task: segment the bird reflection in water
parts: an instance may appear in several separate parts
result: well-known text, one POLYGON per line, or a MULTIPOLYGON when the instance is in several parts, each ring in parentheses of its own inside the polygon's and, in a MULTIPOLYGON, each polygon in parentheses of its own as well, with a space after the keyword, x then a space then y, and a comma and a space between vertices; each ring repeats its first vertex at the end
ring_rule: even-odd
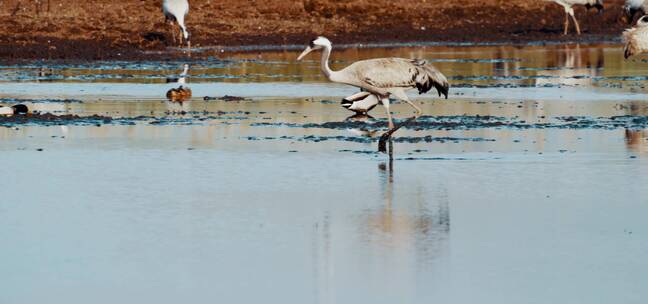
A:
MULTIPOLYGON (((366 127, 351 127, 346 130, 348 131, 356 136, 367 137, 371 138, 375 137, 378 131, 377 130, 373 130, 365 126, 366 127)), ((345 122, 355 123, 353 122, 360 122, 364 123, 374 121, 374 117, 366 114, 356 114, 345 118, 345 122)))
POLYGON ((177 78, 173 77, 169 77, 166 79, 167 83, 177 83, 181 85, 176 88, 172 88, 166 92, 166 96, 169 101, 174 102, 182 103, 191 99, 192 95, 192 90, 186 85, 189 74, 189 65, 184 63, 182 73, 177 78))
POLYGON ((395 183, 394 169, 393 152, 393 141, 388 141, 389 160, 378 165, 380 177, 382 184, 384 203, 379 207, 366 213, 364 223, 365 235, 368 243, 374 244, 399 251, 403 250, 410 251, 416 254, 416 259, 431 260, 438 256, 447 244, 450 228, 449 205, 447 195, 442 188, 436 200, 430 201, 425 198, 426 191, 421 188, 417 189, 415 198, 412 204, 402 199, 395 199, 395 192, 394 185, 405 185, 395 183))
MULTIPOLYGON (((346 119, 346 121, 357 122, 367 122, 375 119, 367 113, 375 107, 375 106, 382 103, 376 96, 363 90, 362 91, 353 95, 346 97, 342 100, 342 106, 347 109, 356 113, 356 114, 346 119)), ((399 129, 415 120, 418 117, 414 116, 399 124, 391 125, 392 121, 390 119, 390 129, 381 136, 379 142, 379 152, 387 153, 386 146, 388 141, 391 141, 391 135, 399 129)), ((354 128, 348 130, 357 136, 374 137, 378 131, 374 130, 370 130, 366 128, 354 128)))
MULTIPOLYGON (((643 154, 648 153, 648 129, 632 129, 626 128, 624 132, 625 143, 628 150, 639 154, 643 154)), ((623 110, 623 115, 634 116, 642 117, 648 115, 648 108, 644 107, 643 106, 642 102, 630 102, 629 104, 617 105, 619 109, 623 110)))
POLYGON ((644 153, 648 153, 648 130, 639 130, 625 129, 624 136, 625 134, 625 139, 628 150, 641 154, 644 153))
POLYGON ((189 64, 183 64, 183 70, 179 77, 167 77, 166 80, 167 83, 177 83, 182 85, 186 84, 188 75, 189 75, 189 64))
MULTIPOLYGON (((450 212, 447 192, 441 183, 437 183, 439 191, 433 191, 433 198, 427 198, 430 192, 427 186, 412 187, 410 182, 394 182, 399 176, 394 174, 394 160, 378 163, 378 184, 375 188, 368 184, 366 189, 376 189, 379 193, 366 193, 362 199, 370 199, 360 204, 351 204, 361 208, 351 212, 356 215, 350 216, 345 214, 341 217, 338 210, 325 210, 312 227, 311 255, 313 278, 313 294, 318 303, 330 303, 334 301, 341 277, 350 271, 342 267, 349 263, 353 266, 352 275, 372 273, 377 274, 389 274, 396 285, 389 285, 401 292, 407 293, 407 288, 400 289, 412 283, 408 278, 414 278, 424 268, 436 267, 442 263, 448 252, 450 229, 450 212), (350 221, 351 227, 345 226, 350 221)), ((364 282, 355 288, 374 288, 384 283, 381 279, 366 277, 364 282)))

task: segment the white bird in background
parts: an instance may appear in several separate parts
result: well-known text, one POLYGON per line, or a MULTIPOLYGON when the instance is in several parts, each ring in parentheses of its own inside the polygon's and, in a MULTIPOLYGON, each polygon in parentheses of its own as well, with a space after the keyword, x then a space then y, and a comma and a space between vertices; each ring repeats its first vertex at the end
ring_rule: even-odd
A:
POLYGON ((632 24, 637 13, 641 16, 645 15, 648 10, 648 0, 625 0, 624 11, 627 18, 628 24, 632 24))
POLYGON ((588 10, 593 7, 598 9, 599 13, 603 11, 603 0, 544 0, 554 2, 563 6, 565 10, 565 16, 564 35, 567 35, 569 26, 569 16, 571 16, 575 24, 576 29, 579 36, 581 33, 580 26, 574 14, 573 5, 584 5, 588 10))
POLYGON ((8 106, 1 106, 0 109, 0 115, 6 116, 10 116, 18 114, 26 114, 30 111, 29 110, 27 106, 23 104, 16 104, 18 105, 8 106))
MULTIPOLYGON (((185 18, 189 11, 189 5, 188 0, 164 0, 163 2, 162 9, 166 19, 166 21, 171 23, 172 26, 175 21, 180 28, 180 44, 184 43, 183 42, 183 37, 186 42, 188 48, 191 48, 190 35, 186 28, 185 22, 185 18)), ((175 31, 172 29, 173 39, 175 43, 176 40, 175 31)))
MULTIPOLYGON (((381 58, 358 61, 339 71, 333 71, 329 66, 329 59, 332 49, 332 43, 325 37, 318 37, 310 42, 309 46, 300 54, 297 60, 304 58, 310 51, 323 49, 321 60, 321 70, 330 81, 358 87, 378 98, 386 110, 390 130, 382 136, 379 147, 384 146, 384 141, 396 130, 394 126, 389 108, 390 104, 389 97, 404 101, 414 108, 416 112, 414 119, 421 115, 421 109, 409 100, 405 90, 417 89, 420 94, 428 92, 433 86, 438 92, 439 96, 443 95, 448 96, 449 85, 446 77, 433 66, 421 60, 397 58, 381 58)), ((352 96, 363 96, 360 93, 352 96)))
POLYGON ((625 44, 624 51, 624 56, 626 59, 632 56, 640 54, 648 51, 648 15, 641 17, 637 22, 635 27, 625 30, 623 34, 623 39, 625 44))

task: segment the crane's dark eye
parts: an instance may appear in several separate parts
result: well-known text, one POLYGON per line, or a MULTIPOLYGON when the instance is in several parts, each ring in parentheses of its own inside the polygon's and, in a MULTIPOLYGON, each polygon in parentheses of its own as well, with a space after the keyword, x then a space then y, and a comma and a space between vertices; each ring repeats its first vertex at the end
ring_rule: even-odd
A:
POLYGON ((311 48, 315 47, 315 40, 311 40, 309 44, 309 45, 311 48))

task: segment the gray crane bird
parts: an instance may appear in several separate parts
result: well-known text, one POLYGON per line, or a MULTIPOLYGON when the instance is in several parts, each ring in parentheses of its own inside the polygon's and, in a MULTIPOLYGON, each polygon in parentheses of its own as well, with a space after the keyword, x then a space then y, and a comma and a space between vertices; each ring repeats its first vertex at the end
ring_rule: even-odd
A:
POLYGON ((573 19, 576 29, 578 36, 581 32, 580 26, 575 16, 573 8, 574 5, 584 5, 588 10, 591 8, 596 8, 600 14, 603 10, 603 0, 544 0, 554 2, 564 7, 565 12, 564 35, 568 35, 569 21, 569 15, 573 19))
POLYGON ((628 24, 633 24, 636 15, 643 16, 648 12, 648 0, 625 0, 624 10, 625 16, 627 20, 628 24))
MULTIPOLYGON (((188 0, 164 0, 162 6, 162 10, 164 14, 166 21, 170 23, 173 27, 173 23, 177 23, 180 29, 180 45, 184 44, 183 43, 183 37, 186 42, 189 49, 191 48, 190 34, 187 29, 185 23, 185 18, 189 11, 189 5, 188 0)), ((172 32, 174 43, 176 42, 176 37, 175 32, 172 28, 172 32)))
POLYGON ((422 60, 397 58, 381 58, 358 61, 338 71, 333 71, 329 66, 329 59, 332 49, 332 43, 326 38, 321 36, 311 41, 297 59, 299 61, 314 50, 323 50, 321 58, 321 70, 328 79, 333 82, 346 84, 360 88, 364 91, 376 96, 386 110, 390 130, 382 135, 379 145, 379 151, 384 152, 384 142, 389 139, 394 132, 404 124, 395 127, 391 116, 389 96, 404 101, 416 110, 416 115, 407 122, 414 120, 423 113, 420 108, 410 101, 406 93, 407 90, 417 89, 420 95, 436 87, 439 96, 444 95, 448 97, 449 84, 446 77, 432 65, 422 60))
POLYGON ((624 58, 627 59, 632 56, 640 54, 648 51, 648 15, 641 17, 637 22, 635 27, 625 30, 623 34, 623 40, 625 44, 624 51, 624 58))

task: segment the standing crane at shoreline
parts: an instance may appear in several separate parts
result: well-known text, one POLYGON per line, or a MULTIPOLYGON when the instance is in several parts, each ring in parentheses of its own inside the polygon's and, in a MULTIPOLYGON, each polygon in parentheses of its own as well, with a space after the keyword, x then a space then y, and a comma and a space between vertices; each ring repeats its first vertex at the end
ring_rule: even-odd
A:
POLYGON ((564 35, 568 35, 569 21, 569 15, 573 19, 576 29, 578 36, 581 32, 580 26, 575 16, 573 6, 576 5, 584 5, 588 10, 591 8, 596 8, 600 13, 604 10, 603 4, 603 0, 544 0, 546 1, 550 1, 558 4, 564 7, 565 12, 564 35))
MULTIPOLYGON (((173 23, 177 23, 180 29, 180 45, 182 45, 184 40, 187 44, 188 49, 192 48, 191 47, 190 34, 187 29, 185 23, 185 18, 189 11, 189 5, 188 0, 164 0, 162 6, 162 10, 165 16, 166 22, 170 23, 171 27, 173 27, 173 23)), ((176 43, 175 29, 172 28, 171 33, 172 31, 173 39, 174 43, 176 43)))

